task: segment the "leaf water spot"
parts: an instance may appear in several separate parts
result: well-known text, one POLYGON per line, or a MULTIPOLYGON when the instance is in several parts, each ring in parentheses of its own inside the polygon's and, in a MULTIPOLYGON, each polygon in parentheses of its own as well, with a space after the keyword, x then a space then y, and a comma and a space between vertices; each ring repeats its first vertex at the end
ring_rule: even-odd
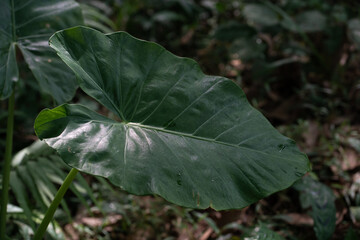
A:
POLYGON ((196 155, 191 155, 190 157, 191 161, 197 161, 198 160, 198 156, 196 155))
POLYGON ((283 144, 279 144, 278 147, 278 151, 281 152, 287 147, 283 144))
POLYGON ((182 176, 180 172, 178 172, 177 175, 177 183, 180 187, 182 184, 182 176))

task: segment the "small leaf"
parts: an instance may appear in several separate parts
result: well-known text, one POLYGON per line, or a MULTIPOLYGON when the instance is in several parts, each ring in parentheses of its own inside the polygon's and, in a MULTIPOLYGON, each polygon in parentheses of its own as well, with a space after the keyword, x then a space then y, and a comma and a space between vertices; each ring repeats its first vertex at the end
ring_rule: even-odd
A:
POLYGON ((21 208, 23 209, 28 221, 28 222, 33 230, 35 229, 35 224, 33 220, 32 219, 32 214, 31 210, 27 201, 26 192, 23 184, 15 171, 11 171, 10 176, 10 182, 11 188, 14 193, 21 208))
POLYGON ((40 209, 44 212, 46 211, 47 207, 46 203, 43 201, 42 197, 41 197, 36 184, 31 175, 29 169, 25 166, 21 166, 17 167, 17 169, 18 172, 22 182, 25 183, 26 186, 31 195, 31 198, 35 199, 36 207, 40 207, 40 209))
POLYGON ((353 137, 349 137, 347 140, 350 146, 352 147, 360 153, 360 139, 353 137))
POLYGON ((7 204, 7 213, 10 214, 19 214, 24 213, 24 210, 22 208, 12 204, 7 204))
POLYGON ((255 38, 252 38, 248 39, 239 39, 233 42, 230 48, 231 53, 238 58, 245 62, 247 61, 263 59, 265 58, 265 54, 264 53, 266 49, 266 48, 265 44, 259 43, 257 43, 255 38))
POLYGON ((251 38, 256 35, 256 30, 248 25, 233 21, 231 21, 220 25, 219 25, 215 32, 214 37, 215 38, 222 41, 233 41, 239 38, 244 38, 246 39, 251 38))
POLYGON ((113 120, 100 115, 82 106, 65 104, 51 110, 43 110, 36 119, 35 128, 37 135, 57 151, 67 164, 84 172, 108 178, 114 184, 131 193, 140 195, 156 194, 179 205, 195 208, 204 208, 211 207, 217 209, 242 208, 270 194, 288 187, 310 169, 307 157, 298 150, 294 142, 278 133, 262 115, 249 104, 242 90, 229 79, 204 75, 195 61, 175 56, 157 44, 139 40, 123 32, 105 35, 89 28, 77 27, 56 33, 50 40, 51 45, 79 78, 81 88, 115 114, 120 121, 113 120))
POLYGON ((249 237, 245 237, 244 239, 249 240, 269 240, 267 239, 276 240, 284 240, 284 238, 280 235, 268 228, 265 224, 261 223, 260 222, 259 226, 255 227, 253 231, 251 232, 249 237))
POLYGON ((348 35, 350 39, 354 42, 358 49, 359 47, 360 49, 360 19, 356 18, 348 21, 348 35))
POLYGON ((248 4, 243 8, 243 13, 246 19, 249 23, 253 23, 257 24, 261 26, 270 26, 275 25, 279 23, 279 18, 277 13, 270 8, 262 4, 248 4))
POLYGON ((331 189, 325 185, 319 182, 308 176, 302 179, 301 181, 297 182, 294 186, 300 193, 300 200, 303 208, 306 208, 310 206, 312 210, 311 215, 314 220, 314 229, 318 240, 325 240, 330 239, 335 230, 336 216, 335 197, 331 189))
POLYGON ((326 27, 326 22, 327 20, 325 15, 320 12, 315 10, 313 10, 309 11, 303 12, 296 16, 295 21, 299 29, 304 32, 312 32, 323 31, 326 27))
POLYGON ((81 7, 85 25, 99 30, 105 33, 109 32, 113 32, 116 27, 116 26, 112 20, 110 19, 103 13, 98 9, 97 8, 90 5, 84 4, 80 4, 80 8, 81 7))
MULTIPOLYGON (((45 172, 34 162, 29 162, 27 165, 34 180, 37 186, 38 192, 39 190, 40 195, 47 206, 49 207, 54 198, 57 191, 57 189, 53 182, 51 182, 49 178, 45 175, 43 173, 45 172)), ((61 203, 60 203, 63 209, 66 213, 70 221, 71 221, 71 216, 70 211, 64 199, 62 199, 61 203)))

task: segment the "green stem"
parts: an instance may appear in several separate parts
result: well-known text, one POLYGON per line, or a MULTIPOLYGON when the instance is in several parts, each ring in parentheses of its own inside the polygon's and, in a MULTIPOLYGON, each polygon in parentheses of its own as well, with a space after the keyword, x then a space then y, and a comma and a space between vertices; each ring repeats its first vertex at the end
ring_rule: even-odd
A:
POLYGON ((53 216, 63 197, 73 180, 78 172, 78 170, 74 168, 73 167, 65 179, 63 183, 56 194, 55 197, 47 211, 40 225, 35 233, 34 238, 34 240, 39 240, 43 239, 43 236, 49 224, 53 217, 53 216))
MULTIPOLYGON (((10 176, 11 164, 12 154, 13 138, 14 118, 15 92, 15 88, 14 88, 8 102, 8 114, 6 136, 6 140, 5 155, 3 167, 3 174, 2 185, 0 209, 0 239, 5 239, 6 235, 6 223, 7 213, 8 195, 10 176)), ((14 6, 14 0, 11 0, 11 17, 12 25, 11 23, 12 31, 12 38, 14 44, 16 41, 15 21, 14 6)), ((16 51, 15 54, 16 57, 16 51)))
POLYGON ((7 212, 8 195, 9 183, 11 165, 12 151, 13 138, 14 116, 14 108, 15 100, 14 93, 14 89, 9 99, 8 106, 8 118, 7 122, 6 141, 5 157, 4 161, 3 170, 3 175, 2 186, 1 199, 0 222, 0 239, 5 239, 6 216, 7 212))

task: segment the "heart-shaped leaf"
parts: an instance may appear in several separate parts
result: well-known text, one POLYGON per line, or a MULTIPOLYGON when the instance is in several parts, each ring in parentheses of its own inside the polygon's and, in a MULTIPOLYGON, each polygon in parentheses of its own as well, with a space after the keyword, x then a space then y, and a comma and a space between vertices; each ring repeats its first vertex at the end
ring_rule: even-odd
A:
POLYGON ((223 209, 242 208, 272 193, 288 187, 310 169, 307 157, 297 149, 294 142, 278 133, 262 115, 249 104, 242 90, 228 78, 204 75, 196 62, 190 59, 177 57, 157 44, 136 39, 128 34, 123 32, 105 35, 89 28, 77 27, 56 33, 50 40, 51 45, 59 55, 81 80, 80 87, 87 93, 117 115, 118 119, 113 120, 100 115, 80 105, 63 105, 51 110, 47 109, 41 112, 35 122, 35 128, 37 135, 58 151, 67 164, 84 172, 108 178, 112 183, 133 194, 157 194, 172 202, 186 207, 223 209))
POLYGON ((12 92, 14 82, 18 81, 18 70, 16 60, 15 46, 18 46, 31 70, 38 81, 40 86, 43 91, 52 95, 56 102, 61 103, 71 99, 75 92, 77 86, 75 76, 61 60, 57 57, 55 52, 48 45, 48 39, 55 31, 83 23, 81 11, 77 3, 72 0, 49 0, 45 1, 39 0, 5 0, 1 2, 0 13, 0 99, 4 99, 10 96, 12 92))

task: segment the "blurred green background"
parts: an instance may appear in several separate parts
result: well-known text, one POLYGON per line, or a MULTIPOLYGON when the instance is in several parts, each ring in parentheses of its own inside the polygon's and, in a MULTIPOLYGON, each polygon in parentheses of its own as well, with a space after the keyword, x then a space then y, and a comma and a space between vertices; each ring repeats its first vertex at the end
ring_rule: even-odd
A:
MULTIPOLYGON (((137 197, 121 192, 103 179, 85 176, 78 180, 78 185, 66 195, 66 203, 58 212, 48 239, 231 239, 359 239, 360 227, 360 2, 353 0, 275 0, 271 1, 211 0, 85 0, 80 2, 85 24, 106 33, 117 31, 126 31, 138 38, 156 42, 177 55, 197 60, 206 74, 224 76, 233 80, 243 89, 252 105, 261 111, 278 130, 295 140, 301 149, 309 155, 313 171, 293 187, 273 195, 241 210, 216 212, 211 210, 199 211, 177 207, 155 196, 137 197)), ((61 182, 67 169, 53 152, 44 146, 37 145, 29 147, 36 139, 33 129, 33 123, 40 109, 56 106, 50 96, 39 91, 38 85, 22 58, 18 55, 21 80, 17 87, 15 119, 14 152, 22 151, 13 165, 16 170, 25 172, 40 166, 53 174, 31 188, 26 188, 23 182, 13 185, 9 203, 14 207, 8 232, 15 239, 26 239, 32 231, 24 215, 24 205, 40 219, 47 201, 61 182), (56 162, 59 166, 55 169, 40 163, 46 161, 56 162), (29 199, 21 199, 27 195, 33 196, 29 199)), ((6 100, 0 103, 0 157, 3 158, 7 111, 6 100)), ((81 103, 105 115, 110 113, 78 90, 72 102, 81 103)))

